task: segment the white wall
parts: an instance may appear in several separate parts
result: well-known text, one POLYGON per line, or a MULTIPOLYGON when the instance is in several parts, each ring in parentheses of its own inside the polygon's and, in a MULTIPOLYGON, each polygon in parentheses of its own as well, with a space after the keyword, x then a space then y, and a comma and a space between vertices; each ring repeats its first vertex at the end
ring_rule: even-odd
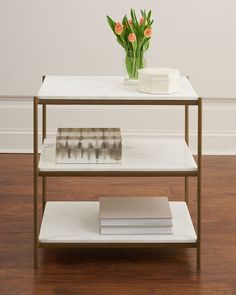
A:
MULTIPOLYGON (((0 0, 0 94, 2 98, 0 104, 0 151, 25 151, 30 149, 32 131, 31 102, 22 98, 6 99, 6 95, 22 95, 23 97, 36 94, 41 83, 41 75, 46 74, 99 74, 122 74, 122 50, 115 41, 112 33, 106 22, 105 14, 108 14, 119 19, 133 7, 137 9, 142 8, 152 9, 155 22, 153 26, 154 34, 151 47, 148 53, 149 65, 177 67, 183 74, 188 74, 193 84, 200 96, 220 98, 219 100, 205 100, 204 107, 204 153, 236 153, 236 109, 235 105, 236 91, 236 77, 235 73, 236 61, 236 20, 235 16, 236 6, 236 1, 232 0, 217 1, 213 0, 180 0, 176 1, 166 0, 139 1, 135 0, 118 1, 104 0, 95 1, 67 0, 0 0)), ((132 110, 122 107, 108 108, 108 110, 94 108, 92 117, 88 108, 78 111, 78 117, 74 110, 64 113, 65 121, 79 118, 76 123, 84 125, 95 124, 120 125, 124 130, 145 129, 147 134, 167 136, 171 135, 179 136, 181 131, 180 116, 171 111, 168 118, 166 111, 158 109, 132 110), (143 119, 141 124, 139 119, 141 115, 143 119)), ((63 114, 57 115, 52 111, 53 118, 48 127, 53 132, 57 120, 63 114)), ((192 131, 194 126, 192 122, 192 131)))

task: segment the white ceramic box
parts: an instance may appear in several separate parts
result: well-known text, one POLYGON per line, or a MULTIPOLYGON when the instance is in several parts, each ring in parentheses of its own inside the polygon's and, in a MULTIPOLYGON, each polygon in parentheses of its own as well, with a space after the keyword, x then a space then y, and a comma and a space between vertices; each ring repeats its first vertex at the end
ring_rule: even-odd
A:
POLYGON ((139 70, 138 90, 141 92, 152 94, 170 94, 179 91, 179 85, 180 75, 178 70, 166 68, 144 68, 139 70))

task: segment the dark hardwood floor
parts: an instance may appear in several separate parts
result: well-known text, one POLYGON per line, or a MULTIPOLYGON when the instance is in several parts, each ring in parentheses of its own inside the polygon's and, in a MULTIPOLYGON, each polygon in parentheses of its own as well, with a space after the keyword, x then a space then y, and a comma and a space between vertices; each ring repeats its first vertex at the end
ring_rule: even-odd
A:
MULTIPOLYGON (((48 250, 40 249, 38 270, 33 270, 33 218, 32 155, 20 155, 0 154, 0 295, 20 294, 46 294, 101 294, 144 295, 148 294, 189 295, 193 294, 230 295, 236 295, 236 157, 230 156, 203 156, 203 195, 202 250, 202 269, 201 274, 196 274, 195 249, 171 250, 48 250)), ((118 195, 167 195, 171 200, 183 199, 183 179, 169 178, 144 178, 140 179, 130 178, 95 179, 83 178, 53 178, 48 181, 48 200, 62 200, 85 199, 94 200, 101 196, 118 195)), ((195 204, 196 182, 191 178, 191 211, 194 212, 195 204)))

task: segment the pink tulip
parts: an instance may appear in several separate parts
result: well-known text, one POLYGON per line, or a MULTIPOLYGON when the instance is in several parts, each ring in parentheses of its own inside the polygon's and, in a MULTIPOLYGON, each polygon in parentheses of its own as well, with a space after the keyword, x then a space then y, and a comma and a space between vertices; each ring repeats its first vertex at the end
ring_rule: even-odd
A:
POLYGON ((140 20, 140 26, 144 23, 144 19, 143 16, 140 20))
POLYGON ((118 21, 115 26, 115 32, 117 35, 121 35, 123 31, 123 27, 118 21))
POLYGON ((144 32, 144 36, 147 37, 151 37, 152 33, 152 28, 146 28, 144 32))
POLYGON ((132 43, 134 43, 136 41, 136 37, 135 33, 130 33, 128 37, 128 40, 132 43))
POLYGON ((132 27, 133 24, 132 19, 130 19, 129 22, 129 23, 132 27))

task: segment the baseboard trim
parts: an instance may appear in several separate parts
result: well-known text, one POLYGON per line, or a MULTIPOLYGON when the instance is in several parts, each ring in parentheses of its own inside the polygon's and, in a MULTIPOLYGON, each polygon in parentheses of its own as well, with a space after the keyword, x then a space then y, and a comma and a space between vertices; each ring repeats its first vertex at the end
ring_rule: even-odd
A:
MULTIPOLYGON (((57 126, 65 113, 65 120, 62 122, 63 126, 72 126, 76 124, 83 127, 97 124, 97 122, 108 127, 110 122, 114 122, 115 126, 119 126, 125 129, 124 136, 134 136, 144 138, 148 137, 159 138, 180 138, 184 136, 181 132, 183 126, 179 118, 183 111, 177 107, 172 109, 158 108, 151 106, 144 106, 135 109, 125 106, 75 106, 61 109, 61 106, 48 107, 48 112, 50 116, 48 127, 57 126), (104 113, 109 114, 104 121, 104 113), (146 130, 127 130, 134 128, 146 130), (158 130, 154 129, 150 130, 155 125, 158 130), (176 130, 169 130, 172 128, 176 128, 176 130), (137 125, 133 123, 137 121, 137 125)), ((203 116, 204 129, 203 138, 203 153, 207 155, 236 155, 236 131, 235 124, 236 98, 203 98, 204 103, 203 116)), ((0 98, 0 116, 1 120, 0 137, 0 153, 32 153, 32 140, 33 136, 32 131, 32 110, 33 106, 32 102, 33 96, 2 96, 0 98)), ((196 126, 196 108, 191 108, 190 130, 195 130, 196 126)), ((197 136, 195 132, 190 132, 191 151, 195 152, 196 148, 197 136)), ((55 130, 49 129, 48 133, 49 137, 55 134, 55 130)), ((39 126, 41 126, 40 119, 39 126)))

